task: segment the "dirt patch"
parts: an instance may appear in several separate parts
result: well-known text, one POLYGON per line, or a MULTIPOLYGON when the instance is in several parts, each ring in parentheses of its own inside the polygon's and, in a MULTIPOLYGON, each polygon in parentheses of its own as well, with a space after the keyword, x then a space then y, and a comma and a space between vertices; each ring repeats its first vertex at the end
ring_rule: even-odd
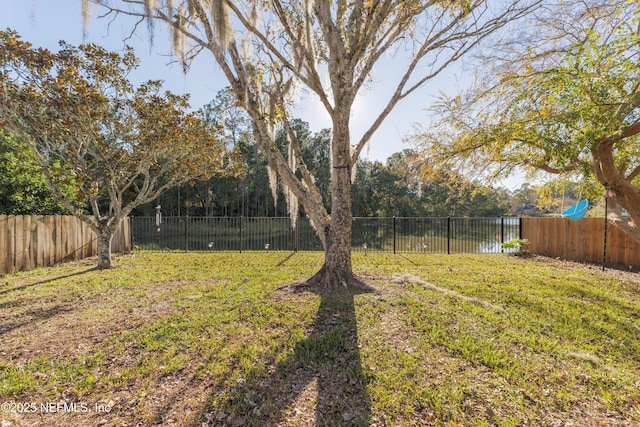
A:
MULTIPOLYGON (((172 310, 171 303, 175 298, 171 293, 182 284, 175 282, 170 282, 144 286, 134 289, 112 288, 102 293, 89 297, 79 295, 62 303, 56 302, 55 299, 38 301, 39 306, 27 309, 11 321, 14 326, 3 334, 2 357, 20 363, 17 359, 26 362, 32 357, 70 358, 89 354, 95 346, 109 337, 164 316, 172 310)), ((0 318, 3 324, 11 315, 0 318)), ((19 305, 32 304, 34 301, 26 301, 19 305)), ((16 311, 20 308, 14 307, 16 311)))
MULTIPOLYGON (((113 287, 93 295, 75 295, 57 303, 55 298, 17 298, 6 304, 11 306, 15 314, 0 315, 2 346, 0 350, 0 362, 9 363, 11 367, 19 369, 40 359, 58 363, 78 361, 95 356, 97 350, 106 351, 101 357, 100 368, 90 374, 99 377, 115 374, 141 363, 140 352, 131 347, 121 354, 109 352, 109 340, 165 317, 179 309, 174 304, 178 288, 188 285, 205 285, 213 283, 179 282, 174 281, 137 286, 133 288, 113 287), (36 306, 27 308, 27 304, 36 306)), ((100 392, 100 385, 92 394, 90 400, 72 390, 58 390, 54 397, 37 391, 19 400, 38 405, 35 412, 6 411, 0 412, 1 427, 40 425, 75 426, 113 425, 114 418, 122 420, 145 420, 146 424, 184 425, 196 415, 210 386, 206 381, 195 380, 195 369, 188 362, 181 369, 168 375, 160 374, 150 381, 129 381, 121 386, 100 392)), ((46 382, 48 373, 38 374, 39 379, 46 382)))

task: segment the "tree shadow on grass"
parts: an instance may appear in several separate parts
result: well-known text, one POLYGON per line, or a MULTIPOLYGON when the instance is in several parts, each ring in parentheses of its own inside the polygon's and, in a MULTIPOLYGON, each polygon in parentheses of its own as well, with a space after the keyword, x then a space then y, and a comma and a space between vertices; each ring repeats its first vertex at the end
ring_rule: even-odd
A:
POLYGON ((238 426, 250 425, 273 426, 279 425, 306 426, 368 426, 371 421, 371 409, 367 386, 367 377, 362 368, 359 349, 354 297, 363 291, 343 290, 322 291, 305 286, 303 290, 319 293, 321 300, 314 322, 307 337, 296 343, 293 354, 277 364, 268 377, 262 376, 240 380, 222 402, 212 402, 203 412, 193 425, 238 426))

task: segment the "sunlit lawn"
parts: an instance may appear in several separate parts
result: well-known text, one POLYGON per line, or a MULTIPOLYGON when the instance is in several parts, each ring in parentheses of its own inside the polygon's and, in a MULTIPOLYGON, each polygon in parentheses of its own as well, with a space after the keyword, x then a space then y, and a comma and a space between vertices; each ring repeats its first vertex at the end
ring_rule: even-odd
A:
POLYGON ((640 279, 637 274, 601 270, 594 267, 501 255, 430 255, 354 254, 354 268, 377 292, 359 294, 296 292, 286 285, 303 279, 321 267, 321 253, 137 253, 116 258, 117 268, 111 271, 91 270, 96 259, 0 277, 0 419, 2 427, 17 425, 325 425, 565 425, 640 425, 640 279))

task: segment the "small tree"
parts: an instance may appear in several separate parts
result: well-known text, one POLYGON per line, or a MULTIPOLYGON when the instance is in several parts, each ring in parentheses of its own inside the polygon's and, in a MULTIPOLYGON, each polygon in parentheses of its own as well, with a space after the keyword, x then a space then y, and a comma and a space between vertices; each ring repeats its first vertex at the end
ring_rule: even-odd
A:
POLYGON ((188 113, 188 97, 161 92, 161 82, 152 80, 135 88, 125 77, 138 63, 131 48, 121 55, 91 44, 74 47, 61 42, 61 50, 55 54, 46 49, 34 48, 12 31, 1 31, 0 36, 0 124, 6 129, 19 135, 28 144, 45 176, 47 184, 67 210, 88 224, 98 237, 98 269, 112 268, 111 240, 123 220, 135 207, 151 201, 167 189, 191 180, 229 171, 235 164, 216 135, 217 130, 206 124, 200 111, 188 113), (89 214, 79 209, 65 189, 73 185, 75 200, 86 202, 89 214))

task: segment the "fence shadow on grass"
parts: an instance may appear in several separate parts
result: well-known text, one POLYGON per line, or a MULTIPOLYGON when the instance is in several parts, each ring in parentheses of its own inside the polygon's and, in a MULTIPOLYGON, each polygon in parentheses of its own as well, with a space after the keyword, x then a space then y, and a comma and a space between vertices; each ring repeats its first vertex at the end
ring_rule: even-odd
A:
POLYGON ((297 252, 292 252, 289 254, 279 262, 278 263, 276 266, 279 267, 283 267, 296 253, 297 252))
POLYGON ((68 274, 54 277, 44 280, 16 287, 9 288, 0 290, 0 296, 2 296, 14 292, 49 283, 54 281, 68 278, 76 276, 85 274, 92 271, 97 270, 97 267, 93 267, 88 269, 68 274))
POLYGON ((58 315, 72 311, 70 306, 62 304, 58 304, 50 307, 38 308, 31 309, 22 317, 25 319, 17 321, 10 321, 5 324, 5 318, 0 315, 0 336, 19 328, 26 326, 33 323, 41 322, 58 315))
POLYGON ((371 421, 370 399, 367 390, 367 378, 362 367, 359 349, 354 297, 358 294, 351 291, 320 292, 321 300, 315 319, 308 336, 296 344, 293 354, 275 366, 275 370, 266 378, 249 379, 239 383, 228 393, 225 401, 213 408, 204 411, 193 425, 257 425, 274 426, 285 422, 289 425, 342 426, 368 426, 371 421))

